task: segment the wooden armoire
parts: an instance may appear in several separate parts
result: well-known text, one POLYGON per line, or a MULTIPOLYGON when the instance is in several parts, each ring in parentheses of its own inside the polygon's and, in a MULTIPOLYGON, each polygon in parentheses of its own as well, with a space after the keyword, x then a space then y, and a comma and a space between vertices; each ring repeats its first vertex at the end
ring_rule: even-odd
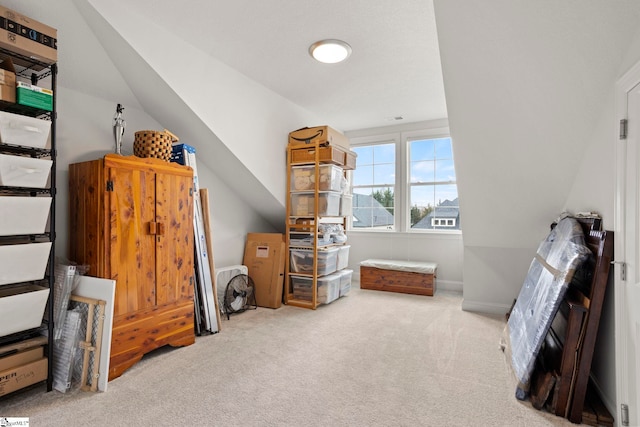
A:
POLYGON ((81 265, 89 265, 87 275, 116 280, 116 285, 109 373, 109 380, 116 378, 141 359, 144 354, 163 345, 183 346, 195 343, 194 322, 193 170, 189 167, 156 159, 108 154, 100 159, 69 165, 69 259, 81 265))

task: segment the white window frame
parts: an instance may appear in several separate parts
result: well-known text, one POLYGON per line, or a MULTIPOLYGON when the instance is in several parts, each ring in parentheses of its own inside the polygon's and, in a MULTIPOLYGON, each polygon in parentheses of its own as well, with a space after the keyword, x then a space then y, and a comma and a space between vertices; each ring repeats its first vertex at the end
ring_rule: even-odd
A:
MULTIPOLYGON (((447 120, 437 120, 430 122, 422 122, 418 125, 395 126, 351 132, 346 135, 350 137, 351 146, 370 145, 390 143, 396 143, 396 177, 394 191, 394 208, 395 226, 393 230, 370 229, 360 229, 352 227, 351 218, 347 219, 349 232, 363 233, 368 232, 380 233, 437 234, 462 234, 460 229, 411 229, 410 224, 411 208, 408 204, 410 199, 409 164, 409 145, 411 141, 426 139, 445 138, 450 137, 447 120)), ((349 177, 352 184, 351 173, 349 177)), ((454 225, 449 227, 455 227, 455 219, 454 225)))
MULTIPOLYGON (((351 147, 359 145, 366 146, 388 144, 395 144, 395 157, 396 161, 395 168, 394 197, 394 227, 390 229, 380 229, 368 228, 364 229, 354 228, 352 224, 352 218, 348 218, 348 228, 352 231, 381 232, 385 233, 398 231, 399 227, 399 219, 401 218, 398 214, 397 208, 399 203, 401 203, 399 197, 399 185, 403 182, 399 180, 398 167, 398 158, 400 154, 399 150, 400 142, 400 137, 396 134, 382 134, 373 136, 360 138, 357 139, 357 145, 351 140, 351 147)), ((353 186, 352 173, 348 175, 351 188, 351 194, 353 194, 353 186)), ((357 158, 356 160, 356 168, 357 166, 357 158)))

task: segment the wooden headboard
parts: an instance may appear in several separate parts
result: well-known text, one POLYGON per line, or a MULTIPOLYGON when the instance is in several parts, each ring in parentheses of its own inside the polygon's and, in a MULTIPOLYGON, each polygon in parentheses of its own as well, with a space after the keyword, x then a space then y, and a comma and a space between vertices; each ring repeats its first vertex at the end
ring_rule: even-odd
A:
MULTIPOLYGON (((613 232, 601 230, 601 220, 597 218, 576 218, 583 228, 586 243, 593 255, 577 270, 550 328, 539 356, 535 376, 536 380, 531 393, 532 404, 540 408, 547 402, 550 410, 559 416, 565 417, 576 424, 582 422, 591 365, 613 254, 613 232)), ((604 423, 597 420, 598 425, 604 423)))

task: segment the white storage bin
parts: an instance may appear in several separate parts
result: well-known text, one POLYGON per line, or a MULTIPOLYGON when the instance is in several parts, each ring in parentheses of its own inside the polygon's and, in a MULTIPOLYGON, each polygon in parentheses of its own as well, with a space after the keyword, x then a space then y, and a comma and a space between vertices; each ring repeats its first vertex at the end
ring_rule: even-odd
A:
POLYGON ((37 148, 47 148, 51 125, 51 121, 5 112, 0 112, 0 142, 7 144, 11 144, 37 148))
POLYGON ((30 281, 43 279, 45 274, 47 264, 52 243, 50 242, 44 242, 42 243, 33 243, 4 245, 0 246, 0 285, 30 281))
POLYGON ((0 154, 0 185, 5 186, 22 187, 45 188, 47 184, 52 164, 51 160, 0 154))
POLYGON ((49 294, 49 289, 45 287, 29 284, 16 287, 0 287, 0 311, 3 321, 0 322, 0 336, 3 336, 22 331, 39 327, 42 322, 44 312, 49 294))
POLYGON ((341 297, 345 295, 350 291, 352 282, 353 270, 349 269, 343 269, 338 272, 340 275, 340 287, 339 296, 341 297))
MULTIPOLYGON (((291 193, 291 216, 314 216, 314 193, 291 193)), ((318 216, 339 216, 340 200, 340 193, 336 192, 318 192, 318 216)))
POLYGON ((348 262, 350 245, 345 245, 338 248, 339 249, 337 257, 337 270, 341 270, 347 267, 348 266, 348 262))
MULTIPOLYGON (((340 294, 340 275, 336 273, 326 276, 317 278, 317 302, 321 304, 327 304, 339 298, 340 294)), ((313 279, 310 277, 303 277, 291 276, 293 298, 300 300, 312 301, 312 291, 313 279)))
MULTIPOLYGON (((313 273, 313 266, 314 254, 313 250, 307 249, 290 249, 290 271, 293 273, 305 273, 309 274, 313 273)), ((319 275, 326 275, 335 272, 337 268, 337 260, 338 248, 333 247, 328 249, 318 250, 317 273, 319 275)))
POLYGON ((340 205, 340 216, 347 217, 352 215, 352 195, 343 194, 342 196, 341 194, 340 205))
POLYGON ((0 196, 0 236, 24 234, 39 234, 44 233, 46 227, 50 209, 51 201, 51 197, 33 197, 11 196, 0 196))
MULTIPOLYGON (((342 181, 344 180, 342 168, 332 164, 319 165, 319 191, 341 191, 345 183, 342 181)), ((315 191, 315 165, 308 165, 306 166, 298 166, 292 167, 290 187, 291 191, 315 191)))

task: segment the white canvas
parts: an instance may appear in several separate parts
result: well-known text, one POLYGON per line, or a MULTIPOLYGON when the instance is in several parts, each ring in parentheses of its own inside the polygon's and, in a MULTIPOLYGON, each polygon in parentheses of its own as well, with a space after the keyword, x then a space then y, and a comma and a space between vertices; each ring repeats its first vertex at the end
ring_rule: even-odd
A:
POLYGON ((72 293, 75 295, 106 301, 102 341, 100 356, 100 363, 99 370, 100 374, 98 382, 98 390, 103 392, 107 390, 110 352, 113 324, 115 289, 116 281, 114 280, 97 278, 85 276, 81 276, 78 284, 72 293))

